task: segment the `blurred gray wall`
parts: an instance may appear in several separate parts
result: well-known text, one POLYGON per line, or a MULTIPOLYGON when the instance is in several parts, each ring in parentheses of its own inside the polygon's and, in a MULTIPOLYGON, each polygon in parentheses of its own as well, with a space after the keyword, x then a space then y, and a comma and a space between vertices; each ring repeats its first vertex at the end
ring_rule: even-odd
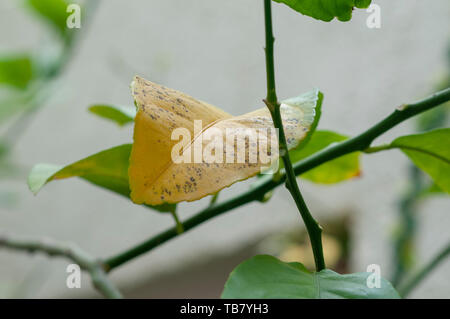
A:
MULTIPOLYGON (((233 114, 240 114, 261 106, 265 91, 264 42, 262 0, 233 0, 223 1, 201 0, 131 1, 103 0, 94 21, 86 33, 75 56, 54 95, 27 129, 14 151, 14 159, 29 167, 38 162, 65 164, 106 148, 131 141, 132 127, 121 129, 86 112, 88 105, 99 102, 133 105, 128 85, 135 73, 216 105, 233 114)), ((450 2, 446 0, 373 0, 382 7, 382 29, 368 29, 365 23, 368 13, 357 9, 351 22, 324 23, 299 15, 282 5, 274 4, 274 21, 277 85, 280 98, 289 97, 318 86, 325 94, 320 128, 334 130, 344 134, 355 135, 382 118, 399 105, 423 97, 433 90, 434 82, 445 69, 445 51, 449 41, 450 2)), ((15 208, 0 210, 0 229, 19 236, 45 236, 75 242, 96 255, 109 256, 173 225, 171 217, 155 213, 79 180, 72 179, 48 184, 36 198, 28 191, 25 180, 1 182, 2 186, 20 192, 20 200, 15 208)), ((361 178, 334 186, 320 186, 302 181, 301 186, 312 211, 321 219, 345 210, 354 210, 352 271, 364 271, 369 264, 376 263, 382 266, 382 275, 389 276, 391 271, 391 241, 396 219, 396 199, 405 188, 408 159, 397 150, 363 157, 361 178)), ((232 251, 264 234, 289 227, 300 221, 294 204, 285 190, 280 188, 268 204, 251 204, 210 221, 112 273, 112 279, 121 287, 129 286, 143 278, 157 277, 163 271, 179 268, 192 261, 232 251)), ((45 257, 0 251, 0 293, 7 297, 13 293, 28 297, 49 297, 74 295, 65 287, 65 260, 50 260, 45 257)), ((42 27, 20 8, 17 2, 1 0, 0 5, 0 51, 37 47, 44 35, 42 27)), ((435 197, 420 207, 420 231, 418 242, 420 261, 425 262, 450 240, 450 205, 447 197, 435 197)), ((413 297, 450 297, 449 259, 414 292, 413 297)), ((377 142, 388 142, 398 135, 412 132, 413 126, 410 120, 382 136, 377 142)), ((185 219, 209 203, 207 198, 198 202, 180 205, 180 215, 185 219)), ((249 183, 239 183, 221 193, 221 200, 247 189, 249 183)), ((83 291, 92 291, 86 275, 83 279, 83 291)))

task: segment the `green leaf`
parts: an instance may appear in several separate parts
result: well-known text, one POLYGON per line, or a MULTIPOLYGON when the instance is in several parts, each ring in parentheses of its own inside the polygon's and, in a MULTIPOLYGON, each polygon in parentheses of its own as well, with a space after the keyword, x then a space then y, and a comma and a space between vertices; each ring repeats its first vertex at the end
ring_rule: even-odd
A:
POLYGON ((384 279, 380 280, 380 288, 368 288, 367 279, 373 273, 358 273, 342 275, 328 269, 313 273, 309 271, 300 263, 285 263, 271 256, 265 255, 258 255, 243 262, 232 271, 225 285, 221 298, 256 299, 275 298, 292 299, 297 298, 320 299, 350 298, 354 299, 368 298, 399 298, 398 294, 389 282, 384 279))
POLYGON ((296 11, 319 20, 328 22, 336 18, 341 21, 349 21, 352 16, 352 11, 354 7, 359 8, 367 8, 370 4, 372 0, 274 0, 275 2, 284 3, 296 11))
POLYGON ((94 105, 89 107, 89 111, 98 116, 112 121, 120 126, 124 126, 126 124, 134 122, 134 119, 136 115, 136 108, 107 105, 94 105))
POLYGON ((67 29, 66 21, 69 14, 67 12, 67 8, 69 4, 64 0, 26 0, 26 2, 30 8, 31 8, 36 12, 43 18, 61 34, 65 34, 69 29, 67 29))
POLYGON ((39 164, 34 167, 31 172, 28 179, 28 183, 31 191, 36 194, 45 184, 52 180, 61 179, 77 176, 85 179, 95 184, 111 190, 125 196, 129 196, 128 177, 128 160, 131 149, 131 144, 125 144, 95 154, 65 167, 47 164, 39 164))
MULTIPOLYGON (((301 175, 301 177, 316 183, 328 184, 335 183, 350 179, 354 177, 359 176, 360 172, 359 160, 360 152, 354 152, 325 163, 301 175)), ((330 131, 318 130, 312 135, 310 141, 302 148, 297 149, 290 152, 291 161, 294 163, 299 161, 325 148, 333 143, 344 141, 349 137, 330 131)))
MULTIPOLYGON (((52 180, 63 179, 73 177, 79 177, 96 185, 107 189, 129 198, 130 191, 129 187, 128 174, 129 158, 131 150, 131 144, 124 144, 97 153, 67 166, 60 166, 49 164, 38 164, 34 166, 28 178, 28 184, 31 191, 35 194, 46 184, 52 180)), ((161 205, 159 206, 147 206, 164 213, 173 210, 173 205, 161 205)))
POLYGON ((19 55, 17 56, 12 56, 8 57, 0 58, 0 83, 5 84, 21 89, 25 89, 30 82, 33 76, 32 62, 30 57, 27 55, 19 55))
POLYGON ((446 128, 444 129, 438 129, 424 133, 400 137, 396 139, 388 146, 384 149, 397 148, 402 150, 413 162, 417 166, 428 174, 434 181, 439 188, 450 194, 450 128, 446 128))
POLYGON ((323 101, 324 95, 319 89, 316 88, 312 90, 295 97, 289 98, 285 100, 281 101, 281 103, 293 106, 299 106, 303 108, 301 109, 309 110, 309 112, 305 112, 304 116, 305 122, 310 122, 312 117, 312 122, 306 136, 300 143, 296 148, 296 150, 300 149, 304 147, 304 145, 308 144, 314 132, 315 132, 321 117, 321 109, 323 101), (309 108, 305 107, 309 105, 309 108))

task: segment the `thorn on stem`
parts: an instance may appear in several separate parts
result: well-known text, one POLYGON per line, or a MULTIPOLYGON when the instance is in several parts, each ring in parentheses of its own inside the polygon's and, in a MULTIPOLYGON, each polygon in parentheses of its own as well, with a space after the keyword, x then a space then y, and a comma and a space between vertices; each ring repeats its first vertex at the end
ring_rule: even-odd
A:
POLYGON ((401 111, 403 111, 408 108, 409 105, 407 104, 403 104, 399 106, 396 108, 396 110, 401 111))
POLYGON ((292 191, 291 185, 290 184, 289 179, 286 179, 285 185, 288 190, 291 191, 292 191))
POLYGON ((266 105, 271 113, 273 114, 275 111, 275 106, 271 103, 266 100, 268 99, 263 99, 263 101, 266 105))

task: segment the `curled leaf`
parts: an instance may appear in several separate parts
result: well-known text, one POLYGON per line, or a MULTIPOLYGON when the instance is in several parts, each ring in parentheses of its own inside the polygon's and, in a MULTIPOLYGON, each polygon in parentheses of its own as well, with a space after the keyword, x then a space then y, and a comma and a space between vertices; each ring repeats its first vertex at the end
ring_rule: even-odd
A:
MULTIPOLYGON (((209 104, 195 99, 178 91, 136 77, 132 84, 132 91, 138 110, 135 121, 134 134, 134 142, 131 154, 129 173, 132 200, 136 203, 144 203, 152 205, 158 205, 165 202, 172 203, 196 200, 225 188, 236 182, 253 176, 260 172, 264 167, 269 166, 267 158, 273 159, 276 155, 272 150, 278 150, 277 134, 271 134, 274 129, 270 114, 266 107, 240 116, 233 116, 209 104)), ((317 89, 294 99, 285 100, 280 107, 289 150, 296 148, 306 136, 315 120, 316 108, 320 108, 322 95, 317 89)))

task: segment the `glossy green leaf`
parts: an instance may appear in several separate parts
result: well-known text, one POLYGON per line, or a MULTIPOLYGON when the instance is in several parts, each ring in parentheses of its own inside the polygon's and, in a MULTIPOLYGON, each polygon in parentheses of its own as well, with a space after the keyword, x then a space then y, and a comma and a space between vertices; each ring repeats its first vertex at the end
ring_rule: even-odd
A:
MULTIPOLYGON (((301 177, 316 183, 328 184, 341 182, 350 179, 354 177, 359 176, 360 172, 359 160, 360 152, 354 152, 325 163, 301 175, 301 177)), ((310 141, 302 148, 297 149, 290 152, 291 161, 294 163, 303 159, 325 148, 333 143, 340 142, 346 140, 348 137, 334 132, 318 130, 312 135, 310 141)))
POLYGON ((89 111, 96 115, 105 119, 111 120, 120 126, 124 126, 126 124, 134 122, 134 119, 136 115, 136 109, 133 107, 125 107, 110 105, 94 105, 89 107, 89 111))
POLYGON ((328 269, 314 273, 310 272, 301 263, 285 263, 271 256, 265 255, 259 255, 245 261, 235 268, 229 276, 222 294, 222 298, 255 299, 277 298, 290 299, 300 298, 317 299, 325 299, 348 298, 352 299, 393 298, 399 298, 398 294, 388 281, 381 278, 379 288, 369 288, 367 282, 373 283, 372 279, 375 273, 358 273, 342 275, 328 269))
MULTIPOLYGON (((38 164, 34 166, 28 178, 28 184, 31 191, 36 194, 44 185, 53 180, 63 179, 73 177, 79 177, 88 181, 96 185, 107 189, 129 198, 130 191, 129 187, 128 176, 129 157, 131 150, 131 144, 124 144, 95 154, 67 166, 60 166, 49 164, 38 164)), ((158 206, 148 206, 151 208, 162 212, 171 211, 174 205, 162 205, 158 206)))
POLYGON ((67 32, 66 20, 68 16, 67 9, 69 3, 64 0, 26 0, 27 4, 44 19, 58 31, 63 34, 67 32))
POLYGON ((432 178, 436 185, 444 191, 450 194, 450 128, 446 128, 444 129, 438 129, 424 133, 400 137, 394 140, 387 148, 399 148, 412 160, 414 164, 424 171, 432 178))
POLYGON ((372 0, 274 0, 275 2, 284 3, 296 11, 319 20, 326 21, 328 22, 336 18, 341 21, 349 21, 352 16, 352 11, 354 7, 359 8, 367 8, 370 4, 372 0))
POLYGON ((20 56, 15 56, 0 58, 0 84, 4 84, 12 86, 20 89, 24 89, 27 87, 33 76, 32 62, 29 56, 25 55, 18 55, 20 56))

